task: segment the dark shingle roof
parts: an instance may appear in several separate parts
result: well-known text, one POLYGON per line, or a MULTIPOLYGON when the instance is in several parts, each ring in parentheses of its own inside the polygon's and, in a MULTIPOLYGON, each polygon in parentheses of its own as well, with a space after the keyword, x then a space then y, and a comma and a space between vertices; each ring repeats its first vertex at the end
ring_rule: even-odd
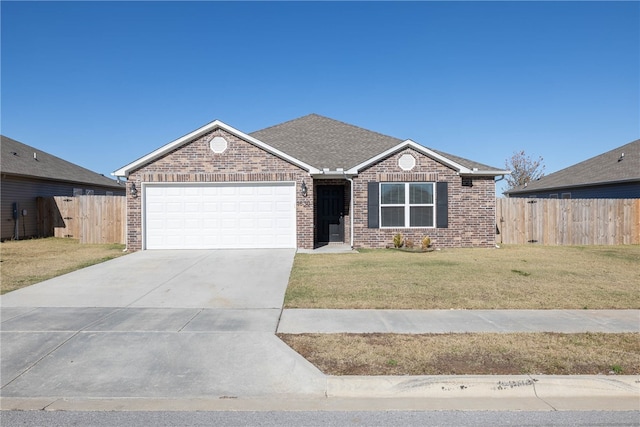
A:
POLYGON ((399 144, 402 140, 371 131, 352 125, 315 114, 311 114, 306 116, 251 133, 253 137, 308 164, 320 169, 327 167, 333 170, 341 168, 346 170, 367 160, 399 144))
POLYGON ((29 177, 33 177, 50 180, 87 184, 98 186, 121 189, 125 187, 111 179, 35 148, 1 135, 1 160, 0 169, 1 173, 29 177), (36 152, 37 160, 33 159, 36 152))
POLYGON ((501 170, 498 168, 477 162, 464 158, 437 150, 430 148, 433 151, 451 160, 472 170, 475 169, 482 171, 486 171, 490 170, 494 171, 497 170, 501 170))
POLYGON ((505 194, 527 193, 533 191, 548 190, 571 187, 630 181, 640 181, 640 140, 636 140, 627 144, 579 163, 543 177, 538 180, 528 183, 526 187, 522 186, 508 191, 505 194), (620 159, 623 152, 625 157, 620 159))
MULTIPOLYGON (((319 169, 326 168, 333 170, 340 168, 347 170, 366 161, 405 141, 339 121, 315 114, 309 115, 251 133, 251 136, 287 154, 319 169)), ((431 150, 470 169, 476 168, 480 170, 494 170, 498 169, 432 149, 431 150)))

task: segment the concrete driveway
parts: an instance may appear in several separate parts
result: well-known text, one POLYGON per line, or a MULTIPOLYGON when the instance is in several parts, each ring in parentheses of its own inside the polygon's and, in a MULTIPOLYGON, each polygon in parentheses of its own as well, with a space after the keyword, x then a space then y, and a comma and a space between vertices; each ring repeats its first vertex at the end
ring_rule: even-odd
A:
POLYGON ((322 396, 327 385, 324 375, 275 336, 276 330, 295 250, 155 251, 138 252, 12 292, 1 297, 1 398, 59 398, 72 397, 95 398, 131 397, 150 398, 201 397, 256 397, 280 395, 297 395, 322 396))

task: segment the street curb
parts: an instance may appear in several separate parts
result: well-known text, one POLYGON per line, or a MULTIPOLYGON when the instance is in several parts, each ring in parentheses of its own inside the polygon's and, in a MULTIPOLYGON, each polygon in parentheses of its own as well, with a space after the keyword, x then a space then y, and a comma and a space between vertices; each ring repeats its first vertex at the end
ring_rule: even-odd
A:
POLYGON ((352 398, 365 397, 387 398, 393 397, 432 398, 452 398, 475 397, 490 398, 513 397, 535 397, 539 398, 562 397, 633 397, 640 398, 640 376, 615 376, 593 375, 568 376, 530 375, 497 375, 495 376, 327 376, 327 397, 348 397, 352 398))
POLYGON ((178 398, 168 397, 113 397, 103 398, 51 397, 30 398, 0 397, 0 410, 95 411, 351 411, 412 410, 565 411, 571 410, 592 411, 640 411, 640 376, 521 376, 430 376, 384 377, 343 377, 327 376, 326 396, 310 395, 273 395, 259 397, 199 396, 178 398))

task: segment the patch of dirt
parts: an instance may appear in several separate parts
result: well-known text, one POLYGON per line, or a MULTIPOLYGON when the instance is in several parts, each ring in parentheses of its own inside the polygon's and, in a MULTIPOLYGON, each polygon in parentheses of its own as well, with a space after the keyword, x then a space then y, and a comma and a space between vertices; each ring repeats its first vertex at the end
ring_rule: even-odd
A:
POLYGON ((586 333, 572 334, 550 333, 473 333, 462 334, 279 334, 281 339, 326 374, 333 375, 510 375, 533 374, 560 375, 615 374, 640 375, 640 333, 586 333))

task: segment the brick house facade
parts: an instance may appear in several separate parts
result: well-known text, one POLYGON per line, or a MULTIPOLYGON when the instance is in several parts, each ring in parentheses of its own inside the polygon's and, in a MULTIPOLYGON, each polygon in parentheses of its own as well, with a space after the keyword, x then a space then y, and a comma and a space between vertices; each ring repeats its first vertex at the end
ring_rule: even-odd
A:
POLYGON ((383 248, 393 242, 393 235, 400 233, 418 244, 424 236, 430 237, 435 247, 491 247, 495 245, 495 182, 493 177, 479 177, 472 180, 473 186, 462 185, 462 178, 452 169, 414 150, 406 149, 370 167, 354 178, 355 211, 354 224, 354 246, 366 248, 383 248), (368 215, 367 204, 367 186, 369 182, 448 182, 448 226, 428 228, 369 228, 367 219, 368 215), (398 160, 404 154, 409 154, 416 158, 416 167, 410 172, 404 172, 398 165, 398 160))
MULTIPOLYGON (((162 147, 114 173, 127 179, 127 246, 130 251, 150 248, 145 239, 152 228, 145 226, 146 193, 150 187, 162 185, 182 189, 210 185, 240 186, 285 183, 290 187, 281 190, 291 195, 292 202, 286 209, 294 209, 295 226, 286 232, 295 233, 295 247, 309 249, 329 243, 346 243, 356 248, 381 248, 391 244, 397 232, 419 243, 424 236, 430 236, 435 247, 492 247, 495 243, 495 176, 508 173, 457 157, 445 155, 409 141, 402 141, 316 115, 311 115, 249 135, 216 121, 162 147), (389 183, 425 183, 432 189, 428 207, 420 212, 434 213, 435 222, 427 227, 386 227, 383 220, 380 224, 371 222, 371 213, 376 219, 381 213, 378 193, 369 193, 369 187, 389 183), (331 146, 331 139, 342 134, 351 139, 349 147, 357 149, 343 161, 341 155, 323 157, 321 152, 331 146), (224 149, 213 151, 213 139, 224 143, 224 149), (371 140, 378 146, 370 147, 371 140), (251 136, 260 135, 264 140, 251 136)), ((259 224, 261 214, 257 201, 253 207, 250 200, 244 202, 249 213, 232 212, 223 220, 230 224, 243 215, 250 215, 244 223, 259 224)), ((181 224, 189 223, 190 214, 188 206, 180 215, 181 224)), ((217 247, 216 240, 212 239, 201 247, 217 247)), ((414 211, 408 206, 395 208, 397 212, 414 211)), ((202 220, 203 213, 199 212, 200 223, 192 222, 195 227, 204 227, 202 220)), ((260 230, 257 225, 249 225, 248 232, 260 230)), ((179 224, 177 232, 200 232, 200 230, 181 230, 179 224)), ((275 224, 284 220, 276 218, 265 224, 275 224)), ((269 243, 262 242, 258 247, 269 247, 269 243)), ((177 247, 189 248, 187 243, 177 247)), ((152 232, 163 234, 161 229, 152 232)))
MULTIPOLYGON (((145 165, 131 173, 127 180, 138 188, 142 188, 143 184, 156 183, 248 182, 258 182, 288 181, 300 183, 309 176, 304 170, 261 149, 222 129, 217 129, 198 138, 192 142, 175 149, 151 163, 145 165), (222 154, 213 153, 208 144, 216 136, 224 137, 228 142, 228 149, 222 154)), ((142 200, 139 196, 134 198, 129 191, 127 197, 127 247, 131 250, 142 250, 142 200)), ((313 221, 313 198, 298 196, 296 200, 297 246, 304 248, 313 247, 313 230, 304 225, 313 221)))

